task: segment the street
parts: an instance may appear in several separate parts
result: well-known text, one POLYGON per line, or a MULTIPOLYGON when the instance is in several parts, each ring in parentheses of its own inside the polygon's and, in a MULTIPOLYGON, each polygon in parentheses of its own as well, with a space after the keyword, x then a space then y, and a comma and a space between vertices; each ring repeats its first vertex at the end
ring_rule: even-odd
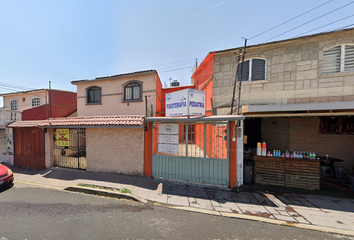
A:
POLYGON ((354 239, 353 237, 337 235, 291 227, 281 226, 252 221, 242 220, 176 210, 152 205, 82 194, 18 183, 15 183, 12 187, 0 190, 0 214, 2 218, 0 233, 0 240, 23 239, 354 239))

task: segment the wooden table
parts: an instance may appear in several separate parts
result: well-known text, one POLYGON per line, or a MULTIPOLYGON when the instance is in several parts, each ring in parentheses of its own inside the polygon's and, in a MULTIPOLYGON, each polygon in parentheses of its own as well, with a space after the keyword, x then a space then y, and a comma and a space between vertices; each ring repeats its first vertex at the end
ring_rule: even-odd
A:
POLYGON ((330 157, 326 158, 325 156, 318 156, 315 158, 321 162, 321 164, 325 165, 329 165, 329 166, 333 167, 334 163, 337 162, 343 162, 344 160, 336 158, 330 157))
POLYGON ((286 158, 255 156, 254 159, 254 182, 260 184, 281 186, 298 188, 312 190, 320 190, 320 161, 318 160, 302 159, 286 158))

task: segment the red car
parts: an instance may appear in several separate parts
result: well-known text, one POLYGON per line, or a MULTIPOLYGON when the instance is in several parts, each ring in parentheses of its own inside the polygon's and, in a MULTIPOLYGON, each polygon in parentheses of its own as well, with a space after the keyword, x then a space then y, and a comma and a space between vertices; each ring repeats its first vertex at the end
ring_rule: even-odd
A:
POLYGON ((0 186, 3 186, 13 182, 14 178, 12 170, 8 168, 8 167, 0 163, 0 186))

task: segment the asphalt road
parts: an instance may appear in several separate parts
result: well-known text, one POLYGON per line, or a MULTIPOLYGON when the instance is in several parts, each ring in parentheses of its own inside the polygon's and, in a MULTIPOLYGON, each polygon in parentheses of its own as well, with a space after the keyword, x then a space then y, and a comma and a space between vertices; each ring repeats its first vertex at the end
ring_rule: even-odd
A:
POLYGON ((39 187, 25 184, 15 183, 10 189, 0 189, 0 214, 1 218, 0 233, 0 240, 25 239, 129 239, 270 239, 274 240, 279 239, 354 239, 354 237, 342 236, 290 227, 268 224, 254 221, 242 220, 183 211, 150 205, 114 199, 39 187))

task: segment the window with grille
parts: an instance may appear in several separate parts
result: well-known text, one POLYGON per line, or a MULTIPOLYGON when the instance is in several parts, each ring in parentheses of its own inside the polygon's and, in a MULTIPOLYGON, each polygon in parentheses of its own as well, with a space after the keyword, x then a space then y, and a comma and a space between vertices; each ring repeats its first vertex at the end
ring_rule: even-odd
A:
POLYGON ((40 98, 38 97, 34 97, 36 98, 33 98, 31 102, 32 106, 33 107, 40 106, 40 98))
POLYGON ((101 87, 93 86, 94 87, 90 87, 86 90, 87 92, 87 104, 97 104, 101 103, 101 87))
POLYGON ((11 100, 10 105, 10 109, 13 111, 17 111, 18 110, 18 106, 16 98, 15 100, 11 100))
MULTIPOLYGON (((242 81, 252 81, 265 80, 266 78, 266 61, 263 59, 258 59, 254 58, 256 59, 251 59, 244 61, 242 75, 242 81)), ((242 63, 239 64, 238 79, 240 79, 241 75, 242 63)))
POLYGON ((325 73, 333 73, 349 71, 353 71, 354 69, 354 45, 340 45, 327 50, 323 52, 323 61, 322 72, 325 73))
POLYGON ((139 82, 133 82, 126 84, 124 87, 124 100, 125 102, 134 101, 141 101, 142 99, 142 90, 141 83, 139 82))

